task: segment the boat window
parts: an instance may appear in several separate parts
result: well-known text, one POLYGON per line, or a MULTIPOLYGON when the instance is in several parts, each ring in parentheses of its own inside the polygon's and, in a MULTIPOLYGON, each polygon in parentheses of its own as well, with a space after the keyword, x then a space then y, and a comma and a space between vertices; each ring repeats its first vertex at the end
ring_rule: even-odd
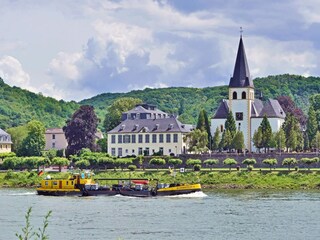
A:
POLYGON ((66 185, 68 185, 68 181, 66 181, 66 185))
POLYGON ((45 181, 45 185, 48 186, 49 185, 48 181, 45 181))
POLYGON ((73 185, 73 181, 71 181, 71 185, 73 185))
POLYGON ((53 181, 53 185, 57 185, 57 181, 53 181))

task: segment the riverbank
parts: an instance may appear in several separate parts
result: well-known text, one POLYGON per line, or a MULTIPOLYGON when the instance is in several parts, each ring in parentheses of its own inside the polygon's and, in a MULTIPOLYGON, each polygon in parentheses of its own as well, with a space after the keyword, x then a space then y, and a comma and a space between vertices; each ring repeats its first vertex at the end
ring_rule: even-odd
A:
MULTIPOLYGON (((173 174, 163 170, 161 171, 137 171, 133 172, 125 171, 109 171, 99 172, 95 174, 95 179, 104 178, 140 178, 157 179, 161 182, 197 183, 200 182, 204 189, 320 189, 320 173, 316 172, 305 172, 293 171, 289 172, 277 171, 262 171, 264 172, 254 171, 250 172, 246 171, 218 171, 212 172, 208 171, 177 173, 173 174)), ((25 171, 21 172, 15 172, 10 171, 0 173, 0 187, 20 187, 33 188, 37 186, 46 174, 39 177, 35 172, 29 172, 25 171)), ((52 178, 68 178, 68 173, 49 173, 52 178)))

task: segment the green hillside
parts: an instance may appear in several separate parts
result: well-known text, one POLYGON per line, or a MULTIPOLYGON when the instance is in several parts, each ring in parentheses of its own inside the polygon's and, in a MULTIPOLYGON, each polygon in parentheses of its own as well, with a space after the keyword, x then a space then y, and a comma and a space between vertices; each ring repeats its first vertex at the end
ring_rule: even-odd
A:
POLYGON ((3 81, 0 77, 0 128, 6 129, 10 127, 15 126, 22 125, 33 119, 39 120, 43 122, 46 127, 60 127, 64 126, 65 120, 80 106, 75 102, 66 102, 62 100, 58 101, 55 99, 49 97, 45 97, 40 94, 36 94, 26 90, 16 87, 11 87, 3 82, 3 81))
MULTIPOLYGON (((126 93, 105 93, 82 101, 78 103, 72 102, 58 101, 52 98, 29 92, 16 87, 11 87, 4 83, 0 78, 0 127, 5 129, 9 127, 23 124, 33 119, 41 120, 48 127, 62 127, 69 116, 81 105, 88 104, 94 106, 102 124, 108 107, 116 99, 122 97, 132 97, 139 98, 145 102, 155 104, 163 111, 179 115, 179 119, 185 123, 195 123, 199 112, 201 108, 205 108, 211 117, 212 116, 220 100, 227 97, 228 91, 226 86, 198 88, 175 87, 160 89, 148 89, 133 91, 126 93)), ((262 91, 264 98, 275 98, 282 95, 289 95, 306 114, 309 106, 308 98, 312 95, 320 92, 320 77, 310 77, 306 78, 301 76, 285 74, 254 79, 254 83, 257 95, 262 91)))
MULTIPOLYGON (((107 107, 116 99, 122 97, 132 97, 139 98, 145 102, 155 104, 162 110, 171 113, 178 114, 181 121, 185 123, 195 123, 199 112, 201 108, 205 108, 211 117, 217 107, 220 100, 227 97, 228 93, 227 86, 217 86, 219 87, 197 88, 190 88, 176 87, 161 89, 147 89, 128 92, 130 93, 105 93, 86 100, 81 101, 80 104, 89 104, 94 106, 100 119, 104 119, 107 107)), ((257 97, 259 96, 259 91, 261 91, 264 98, 275 98, 282 95, 290 96, 301 109, 306 113, 309 106, 309 97, 314 94, 320 93, 320 77, 310 77, 306 78, 301 76, 285 74, 254 79, 254 83, 257 97)))

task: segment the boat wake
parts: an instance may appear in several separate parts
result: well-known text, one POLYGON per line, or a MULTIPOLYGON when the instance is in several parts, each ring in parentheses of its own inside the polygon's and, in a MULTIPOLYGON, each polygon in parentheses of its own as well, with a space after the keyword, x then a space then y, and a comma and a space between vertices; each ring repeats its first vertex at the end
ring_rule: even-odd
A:
POLYGON ((196 192, 187 194, 175 195, 170 196, 166 196, 164 197, 175 198, 203 198, 209 196, 207 195, 201 191, 198 192, 196 192))
POLYGON ((34 192, 24 192, 22 193, 17 193, 7 194, 10 196, 24 196, 31 195, 35 195, 38 193, 34 192))

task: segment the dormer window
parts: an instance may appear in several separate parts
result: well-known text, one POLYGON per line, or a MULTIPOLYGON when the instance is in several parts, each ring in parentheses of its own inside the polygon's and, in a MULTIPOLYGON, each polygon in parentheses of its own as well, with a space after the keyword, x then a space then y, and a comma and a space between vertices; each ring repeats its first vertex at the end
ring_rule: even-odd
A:
POLYGON ((237 99, 237 92, 233 92, 233 99, 237 99))

